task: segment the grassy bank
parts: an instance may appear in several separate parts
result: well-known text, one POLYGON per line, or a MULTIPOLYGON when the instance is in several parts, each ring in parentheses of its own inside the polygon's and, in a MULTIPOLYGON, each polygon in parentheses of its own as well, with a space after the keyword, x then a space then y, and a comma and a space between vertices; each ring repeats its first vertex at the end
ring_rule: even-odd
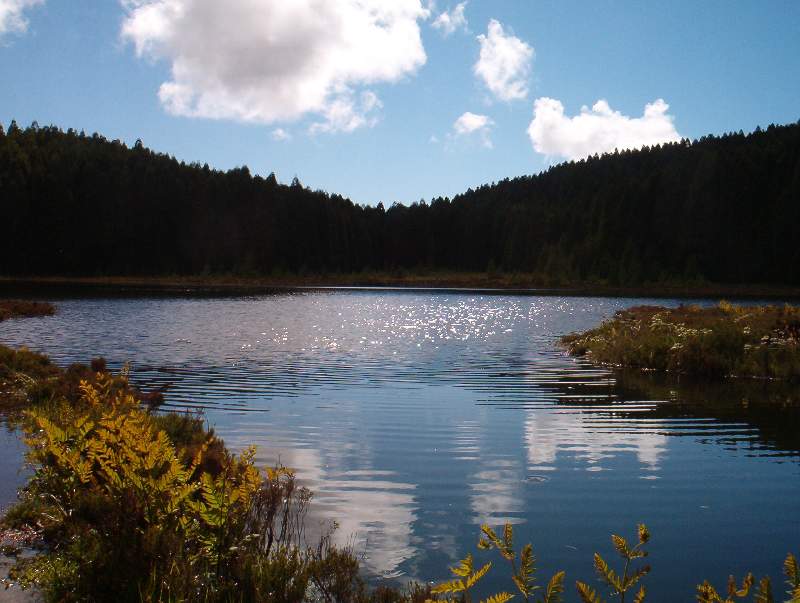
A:
POLYGON ((728 376, 796 380, 800 379, 800 306, 737 306, 721 301, 718 306, 703 308, 692 305, 670 309, 656 306, 639 306, 618 312, 612 319, 591 330, 566 336, 561 340, 572 355, 588 357, 597 362, 613 366, 660 370, 712 377, 728 376))
POLYGON ((47 302, 43 302, 16 300, 0 300, 0 322, 13 318, 21 318, 43 316, 49 316, 55 313, 55 307, 51 304, 47 302))
POLYGON ((0 291, 20 292, 63 291, 132 294, 256 294, 291 288, 342 287, 394 287, 411 289, 424 288, 515 291, 554 294, 644 297, 678 297, 779 298, 783 299, 800 298, 800 288, 757 284, 735 285, 688 281, 684 282, 674 281, 644 284, 636 286, 618 286, 605 281, 576 281, 548 278, 532 273, 446 272, 436 271, 411 273, 400 271, 396 272, 361 272, 355 273, 254 276, 229 275, 189 276, 43 277, 21 278, 0 277, 0 291))
MULTIPOLYGON (((36 551, 33 557, 20 556, 9 578, 22 586, 37 588, 46 602, 95 601, 401 603, 444 601, 503 603, 512 598, 539 603, 570 601, 600 603, 604 594, 614 601, 646 601, 645 581, 651 567, 643 562, 651 533, 641 524, 633 540, 612 536, 619 570, 595 553, 594 570, 598 582, 577 580, 566 594, 567 577, 563 571, 537 582, 534 553, 530 544, 516 549, 510 524, 499 533, 483 525, 474 558, 470 553, 450 570, 453 576, 435 586, 411 584, 403 588, 367 586, 360 575, 358 558, 349 550, 333 546, 330 533, 310 543, 305 534, 305 519, 313 494, 299 485, 292 470, 276 466, 262 471, 256 468, 252 449, 235 456, 197 415, 157 412, 157 403, 144 404, 125 374, 110 374, 102 360, 62 369, 40 354, 0 347, 0 370, 6 385, 1 397, 23 412, 18 420, 25 433, 33 474, 15 506, 3 517, 0 527, 18 543, 3 551, 14 556, 25 546, 36 551), (487 587, 489 573, 508 590, 487 587)), ((707 582, 696 587, 696 600, 705 603, 739 600, 800 602, 800 567, 791 554, 783 565, 790 598, 775 595, 768 577, 757 581, 750 573, 733 586, 717 588, 707 582)))

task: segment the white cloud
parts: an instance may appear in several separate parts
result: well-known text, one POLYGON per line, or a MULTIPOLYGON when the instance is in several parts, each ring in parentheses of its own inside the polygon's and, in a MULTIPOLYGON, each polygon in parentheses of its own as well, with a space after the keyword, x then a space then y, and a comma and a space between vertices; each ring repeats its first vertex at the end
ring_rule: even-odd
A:
POLYGON ((474 66, 474 72, 498 99, 505 101, 524 99, 528 93, 528 80, 534 55, 534 49, 525 42, 510 34, 505 33, 502 25, 498 21, 491 19, 488 25, 488 34, 477 36, 480 46, 480 58, 474 66))
POLYGON ((280 127, 273 130, 271 134, 273 140, 278 141, 287 141, 292 139, 291 135, 288 131, 280 127))
POLYGON ((453 123, 453 130, 457 136, 464 136, 473 134, 477 134, 481 137, 482 144, 488 148, 492 148, 492 143, 489 137, 491 128, 494 124, 493 120, 487 116, 476 114, 469 112, 465 112, 453 123))
POLYGON ((413 73, 427 61, 418 24, 431 13, 416 0, 229 0, 120 0, 127 13, 122 28, 122 38, 133 43, 138 56, 167 60, 171 66, 171 79, 160 86, 159 97, 166 110, 175 115, 266 123, 290 121, 309 115, 321 116, 324 121, 311 126, 316 131, 347 131, 372 124, 376 118, 367 114, 381 106, 376 96, 364 88, 376 83, 395 82, 413 73))
POLYGON ((491 125, 492 121, 488 116, 476 114, 469 112, 464 112, 455 122, 453 126, 456 133, 459 134, 468 134, 486 128, 491 125))
POLYGON ((680 141, 681 137, 675 128, 672 116, 667 113, 669 106, 662 98, 646 105, 642 117, 629 117, 611 109, 607 101, 599 100, 590 108, 583 106, 579 115, 572 117, 565 116, 563 104, 555 99, 543 97, 534 101, 534 116, 527 131, 534 148, 539 153, 576 160, 597 153, 612 152, 616 149, 628 149, 668 142, 680 141))
POLYGON ((445 11, 438 15, 432 23, 433 28, 441 30, 442 34, 446 37, 452 34, 457 30, 461 29, 467 32, 467 21, 464 14, 467 1, 458 4, 450 11, 445 11))
POLYGON ((313 123, 308 130, 310 134, 343 132, 348 133, 363 126, 372 127, 377 123, 378 119, 374 113, 382 107, 382 103, 372 91, 365 91, 360 94, 360 98, 357 102, 350 93, 345 93, 334 99, 322 112, 325 121, 313 123))
POLYGON ((25 15, 25 11, 39 4, 43 4, 44 0, 0 0, 0 36, 9 33, 21 33, 26 31, 28 26, 28 21, 25 15))

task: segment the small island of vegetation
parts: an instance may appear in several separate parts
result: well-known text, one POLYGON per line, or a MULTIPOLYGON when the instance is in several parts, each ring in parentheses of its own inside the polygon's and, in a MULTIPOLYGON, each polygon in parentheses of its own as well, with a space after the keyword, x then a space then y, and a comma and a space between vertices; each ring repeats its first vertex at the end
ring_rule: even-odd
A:
POLYGON ((637 306, 617 312, 612 319, 589 331, 567 335, 561 341, 572 355, 590 357, 594 362, 615 366, 667 371, 710 377, 744 377, 795 380, 800 379, 800 308, 793 306, 739 306, 723 301, 716 306, 682 305, 676 308, 653 306, 637 306))
POLYGON ((49 316, 55 313, 55 307, 50 303, 46 302, 15 300, 0 300, 0 322, 13 318, 19 318, 43 316, 49 316))

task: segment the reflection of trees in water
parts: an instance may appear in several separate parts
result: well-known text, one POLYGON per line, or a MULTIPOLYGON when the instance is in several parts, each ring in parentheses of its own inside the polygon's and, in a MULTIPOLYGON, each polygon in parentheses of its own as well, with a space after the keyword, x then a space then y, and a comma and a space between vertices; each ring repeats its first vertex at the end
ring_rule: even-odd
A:
MULTIPOLYGON (((785 382, 749 379, 706 380, 657 372, 647 372, 629 369, 614 371, 614 381, 606 390, 607 398, 598 397, 598 383, 565 383, 556 387, 559 404, 603 407, 603 412, 611 411, 615 416, 630 419, 659 419, 664 420, 699 419, 703 422, 692 422, 690 433, 698 437, 704 430, 719 440, 725 441, 726 426, 739 423, 754 429, 754 435, 761 447, 782 455, 796 457, 800 452, 800 392, 799 385, 785 382), (626 410, 627 404, 634 401, 658 401, 645 409, 637 405, 635 411, 626 410), (613 407, 608 406, 613 399, 613 407)), ((741 437, 731 438, 731 443, 743 441, 741 437)), ((680 429, 677 425, 673 435, 680 435, 680 429)))

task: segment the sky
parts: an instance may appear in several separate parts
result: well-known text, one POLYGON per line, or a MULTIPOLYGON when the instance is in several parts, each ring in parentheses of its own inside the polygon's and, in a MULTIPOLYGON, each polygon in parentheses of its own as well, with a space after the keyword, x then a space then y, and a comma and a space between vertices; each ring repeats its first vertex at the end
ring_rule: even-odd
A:
POLYGON ((305 186, 342 194, 359 203, 406 203, 454 194, 504 178, 537 173, 559 162, 614 150, 798 121, 800 117, 800 0, 673 0, 669 2, 536 0, 123 0, 0 0, 0 123, 56 125, 134 143, 138 138, 155 150, 222 169, 247 165, 254 174, 275 173, 282 183, 298 177, 305 186))

